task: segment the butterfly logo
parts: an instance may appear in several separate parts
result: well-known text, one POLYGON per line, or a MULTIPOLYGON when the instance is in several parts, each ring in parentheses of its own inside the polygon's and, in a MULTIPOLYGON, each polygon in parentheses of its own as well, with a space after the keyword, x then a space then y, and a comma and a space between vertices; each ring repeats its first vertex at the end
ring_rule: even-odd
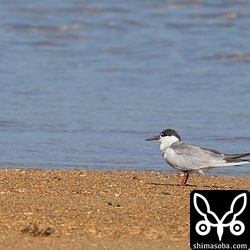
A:
POLYGON ((229 227, 231 233, 236 236, 243 234, 245 230, 245 226, 242 221, 236 219, 245 209, 247 204, 247 197, 246 193, 238 194, 233 200, 230 207, 230 210, 223 215, 220 220, 217 215, 212 211, 210 210, 210 206, 206 198, 202 195, 198 193, 195 193, 193 199, 194 206, 196 210, 204 219, 196 223, 195 229, 198 234, 202 236, 207 235, 210 231, 212 226, 213 227, 217 228, 217 234, 220 242, 224 232, 224 227, 229 227), (243 203, 242 207, 238 210, 234 204, 239 203, 240 199, 243 199, 243 203), (232 217, 231 222, 225 223, 226 218, 227 219, 232 217), (198 207, 198 202, 200 199, 200 206, 203 202, 203 206, 198 207), (201 211, 205 209, 204 208, 204 203, 206 211, 201 211))

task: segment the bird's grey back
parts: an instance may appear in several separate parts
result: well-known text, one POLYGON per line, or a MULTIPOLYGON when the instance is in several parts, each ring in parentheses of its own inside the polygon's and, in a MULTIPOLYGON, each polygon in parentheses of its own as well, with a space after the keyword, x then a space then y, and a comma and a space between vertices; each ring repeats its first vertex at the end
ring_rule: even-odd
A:
MULTIPOLYGON (((171 165, 175 165, 176 169, 178 167, 181 171, 181 167, 188 170, 191 169, 199 169, 206 166, 212 167, 213 165, 217 165, 216 162, 218 161, 222 161, 224 156, 224 154, 222 154, 218 151, 211 149, 205 148, 201 148, 197 146, 190 144, 185 143, 181 141, 172 144, 170 148, 171 149, 176 153, 176 155, 175 159, 170 159, 170 161, 167 160, 169 159, 164 159, 171 165)), ((168 158, 167 153, 167 151, 164 158, 168 158)))

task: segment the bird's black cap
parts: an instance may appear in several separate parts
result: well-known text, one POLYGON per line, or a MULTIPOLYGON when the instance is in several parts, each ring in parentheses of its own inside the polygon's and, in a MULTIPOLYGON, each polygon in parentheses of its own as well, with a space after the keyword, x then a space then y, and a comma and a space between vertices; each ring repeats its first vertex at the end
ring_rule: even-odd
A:
POLYGON ((176 137, 180 140, 181 140, 181 137, 180 136, 175 130, 171 129, 167 129, 163 130, 160 134, 161 137, 169 136, 173 136, 172 135, 176 137))

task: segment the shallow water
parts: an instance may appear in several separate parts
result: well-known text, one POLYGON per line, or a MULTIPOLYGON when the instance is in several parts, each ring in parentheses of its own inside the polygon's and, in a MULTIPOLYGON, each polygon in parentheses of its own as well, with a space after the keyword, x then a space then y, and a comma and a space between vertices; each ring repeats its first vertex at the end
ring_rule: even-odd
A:
MULTIPOLYGON (((250 5, 248 1, 181 1, 56 1, 4 1, 1 5, 0 19, 1 23, 0 32, 1 41, 0 64, 1 83, 0 102, 1 109, 0 118, 0 166, 45 169, 153 170, 160 171, 175 171, 164 163, 159 152, 159 143, 145 142, 145 138, 158 133, 165 128, 174 128, 179 132, 183 140, 202 146, 215 148, 226 153, 250 152, 250 5)), ((244 166, 215 169, 210 174, 250 177, 250 164, 244 166)))

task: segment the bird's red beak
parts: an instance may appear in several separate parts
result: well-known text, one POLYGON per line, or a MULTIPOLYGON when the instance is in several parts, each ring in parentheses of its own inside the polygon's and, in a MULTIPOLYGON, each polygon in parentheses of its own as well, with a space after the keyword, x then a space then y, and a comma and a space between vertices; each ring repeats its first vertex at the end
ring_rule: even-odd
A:
POLYGON ((160 136, 158 134, 157 136, 153 136, 146 139, 146 141, 159 140, 160 138, 160 136))

